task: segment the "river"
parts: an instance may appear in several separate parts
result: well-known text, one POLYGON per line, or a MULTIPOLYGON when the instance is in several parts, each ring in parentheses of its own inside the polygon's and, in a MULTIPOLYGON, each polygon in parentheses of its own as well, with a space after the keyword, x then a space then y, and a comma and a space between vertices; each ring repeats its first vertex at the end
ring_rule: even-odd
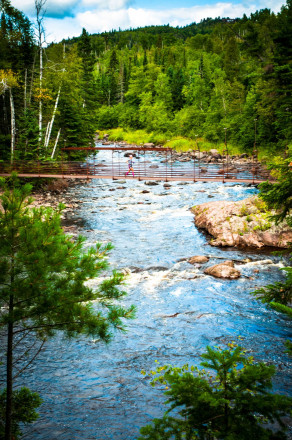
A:
MULTIPOLYGON (((155 368, 155 360, 179 366, 187 362, 197 366, 207 345, 223 346, 241 336, 241 343, 256 359, 275 364, 278 370, 274 383, 275 391, 292 395, 291 382, 291 360, 284 352, 283 344, 291 332, 291 321, 281 314, 271 310, 248 294, 257 287, 282 278, 279 268, 284 266, 281 258, 268 252, 248 252, 235 249, 214 248, 208 244, 208 237, 195 227, 191 206, 214 200, 241 200, 257 192, 255 188, 240 184, 171 182, 171 187, 166 189, 163 182, 151 186, 128 177, 126 181, 93 180, 87 185, 74 186, 65 196, 80 203, 70 219, 80 226, 82 234, 87 238, 86 247, 96 242, 112 242, 115 247, 110 256, 111 267, 128 271, 125 289, 128 293, 124 305, 136 304, 137 318, 127 323, 127 334, 117 333, 108 347, 97 341, 82 337, 69 341, 59 335, 48 342, 46 348, 21 380, 32 389, 39 392, 44 401, 41 407, 39 420, 27 429, 25 438, 36 440, 133 440, 138 437, 139 429, 155 417, 162 415, 164 409, 162 392, 152 388, 147 377, 141 376, 141 370, 155 368), (195 255, 211 255, 210 265, 222 262, 221 258, 240 260, 250 258, 252 262, 238 266, 243 276, 237 280, 221 280, 204 275, 203 269, 180 260, 195 255), (266 259, 272 259, 272 264, 264 264, 266 259)), ((150 160, 159 163, 160 158, 152 154, 150 160)), ((108 160, 107 153, 102 153, 104 162, 108 160)))

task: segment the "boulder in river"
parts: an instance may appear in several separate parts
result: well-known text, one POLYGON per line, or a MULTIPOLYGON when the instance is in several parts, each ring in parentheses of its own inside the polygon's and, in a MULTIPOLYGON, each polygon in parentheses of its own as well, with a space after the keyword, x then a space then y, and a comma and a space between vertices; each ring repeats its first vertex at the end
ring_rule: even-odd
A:
POLYGON ((155 181, 147 181, 146 180, 145 185, 151 186, 155 186, 160 184, 159 183, 155 181))
POLYGON ((204 273, 213 276, 217 278, 232 279, 236 279, 240 277, 241 275, 240 271, 234 268, 234 264, 233 261, 228 260, 224 262, 210 267, 204 270, 204 273))
POLYGON ((194 257, 190 257, 187 261, 189 262, 187 263, 194 264, 203 264, 209 261, 209 258, 205 256, 192 256, 194 257))
POLYGON ((260 248, 265 246, 283 248, 288 248, 292 240, 292 230, 285 221, 276 225, 268 218, 274 212, 268 212, 262 200, 257 197, 252 197, 247 199, 235 202, 223 201, 218 201, 205 203, 192 208, 192 211, 195 215, 195 223, 197 227, 205 229, 215 238, 211 240, 210 244, 214 246, 236 246, 260 248))

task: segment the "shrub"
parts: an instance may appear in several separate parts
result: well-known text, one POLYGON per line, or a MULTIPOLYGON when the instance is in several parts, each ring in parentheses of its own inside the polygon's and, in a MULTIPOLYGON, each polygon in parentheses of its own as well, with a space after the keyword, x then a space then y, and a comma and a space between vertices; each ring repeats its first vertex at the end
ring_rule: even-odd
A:
POLYGON ((207 352, 202 355, 201 366, 207 369, 202 370, 187 364, 180 368, 167 365, 158 367, 155 371, 150 371, 153 386, 158 384, 164 388, 167 399, 166 404, 171 405, 162 418, 153 420, 153 424, 142 428, 139 440, 172 439, 190 439, 213 440, 217 439, 244 440, 256 439, 261 440, 266 440, 274 438, 285 439, 285 428, 281 418, 290 412, 292 398, 282 395, 272 394, 268 390, 272 388, 272 378, 275 373, 275 367, 266 365, 262 363, 255 363, 253 357, 246 357, 242 348, 231 342, 226 349, 207 347, 207 352), (276 420, 278 424, 278 432, 274 433, 266 422, 274 423, 276 420), (174 416, 169 415, 174 409, 174 416))

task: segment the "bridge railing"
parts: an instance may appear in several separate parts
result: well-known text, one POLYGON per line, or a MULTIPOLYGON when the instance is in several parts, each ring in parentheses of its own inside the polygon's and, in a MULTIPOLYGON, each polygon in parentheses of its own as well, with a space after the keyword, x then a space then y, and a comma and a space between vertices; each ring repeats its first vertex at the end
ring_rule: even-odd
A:
MULTIPOLYGON (((135 160, 134 169, 134 177, 143 180, 147 179, 166 180, 205 180, 228 181, 226 180, 241 181, 258 181, 268 180, 269 176, 262 171, 257 163, 245 163, 231 166, 226 163, 204 163, 195 159, 185 162, 175 162, 171 160, 162 161, 158 163, 144 160, 135 160)), ((48 177, 51 175, 55 177, 115 178, 124 178, 128 170, 127 164, 125 158, 108 162, 102 162, 96 157, 85 162, 75 161, 14 161, 13 165, 0 163, 0 174, 7 175, 14 171, 21 175, 42 176, 48 177)), ((131 170, 127 176, 132 177, 131 170)))

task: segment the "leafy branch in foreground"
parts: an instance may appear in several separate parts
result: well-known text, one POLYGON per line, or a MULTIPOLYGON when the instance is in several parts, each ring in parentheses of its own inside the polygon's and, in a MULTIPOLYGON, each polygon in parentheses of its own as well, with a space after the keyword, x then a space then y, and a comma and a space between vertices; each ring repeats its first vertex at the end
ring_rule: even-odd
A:
MULTIPOLYGON (((291 158, 290 158, 271 166, 277 178, 277 182, 272 184, 268 182, 265 182, 260 185, 260 192, 259 196, 266 202, 269 208, 270 208, 276 211, 270 218, 276 222, 276 224, 286 219, 287 226, 292 227, 292 218, 291 214, 292 206, 292 179, 291 158)), ((287 275, 284 282, 278 282, 267 285, 251 293, 264 303, 268 304, 277 311, 284 313, 291 318, 292 312, 291 304, 292 302, 292 267, 289 266, 282 269, 287 275)), ((292 343, 288 339, 285 344, 287 348, 287 352, 292 356, 292 343)))
POLYGON ((125 330, 124 319, 134 318, 134 307, 125 308, 116 304, 126 293, 119 288, 123 283, 123 275, 114 271, 109 279, 99 283, 94 289, 89 287, 88 281, 97 278, 109 267, 106 257, 113 246, 98 244, 85 252, 83 250, 84 237, 79 237, 75 240, 72 236, 66 235, 61 227, 60 218, 63 208, 61 204, 57 209, 47 208, 29 208, 32 200, 29 196, 31 191, 31 186, 27 184, 19 188, 15 175, 12 179, 12 190, 4 185, 4 191, 0 198, 2 205, 0 212, 0 331, 6 343, 5 361, 6 365, 6 401, 5 440, 17 438, 17 423, 15 419, 15 393, 13 389, 14 380, 32 361, 37 355, 46 339, 54 335, 56 331, 62 330, 69 338, 81 334, 96 337, 105 342, 109 342, 112 336, 112 330, 125 330), (40 339, 40 348, 36 343, 40 339))
MULTIPOLYGON (((38 416, 36 409, 41 405, 42 401, 37 393, 32 393, 28 388, 24 387, 13 391, 13 405, 12 430, 15 440, 21 436, 20 423, 25 425, 37 420, 38 416)), ((0 438, 3 439, 5 432, 5 425, 6 397, 6 389, 0 393, 0 438)))
POLYGON ((292 302, 292 267, 286 267, 282 269, 287 275, 285 282, 276 282, 273 284, 266 285, 266 286, 256 290, 251 293, 264 303, 270 304, 271 302, 278 303, 282 304, 286 306, 292 302))
POLYGON ((165 403, 170 406, 162 418, 153 420, 153 424, 141 428, 139 440, 145 439, 149 440, 168 439, 232 440, 269 439, 286 439, 285 428, 282 417, 290 413, 292 398, 282 395, 271 393, 272 385, 272 378, 275 373, 275 366, 268 366, 264 363, 255 363, 252 357, 247 357, 241 347, 232 343, 225 349, 207 347, 207 352, 201 356, 204 361, 200 363, 205 369, 185 365, 181 368, 168 365, 160 366, 154 371, 149 372, 154 377, 150 384, 154 386, 158 384, 165 389, 164 394, 168 397, 165 403), (168 415, 173 411, 174 416, 168 415))
POLYGON ((270 166, 273 170, 273 172, 276 176, 277 182, 273 183, 267 182, 263 182, 259 187, 260 190, 259 197, 265 201, 269 209, 273 209, 277 212, 271 216, 272 220, 278 223, 286 219, 287 224, 292 227, 292 218, 291 214, 292 206, 292 171, 290 165, 292 157, 285 160, 281 159, 281 163, 275 163, 270 166))

